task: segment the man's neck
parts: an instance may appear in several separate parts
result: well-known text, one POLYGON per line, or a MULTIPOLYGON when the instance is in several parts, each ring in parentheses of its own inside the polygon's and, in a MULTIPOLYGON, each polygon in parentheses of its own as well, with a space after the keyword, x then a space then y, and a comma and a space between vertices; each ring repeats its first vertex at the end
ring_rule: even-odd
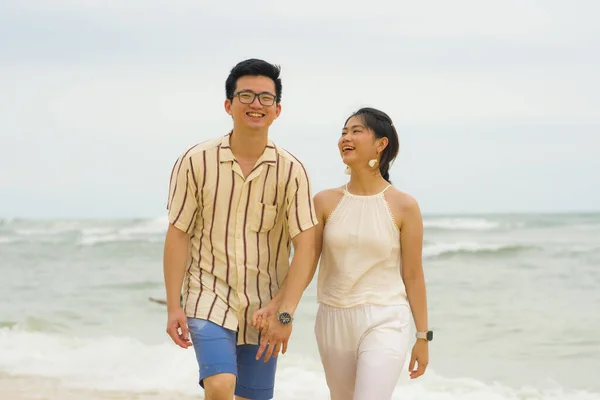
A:
POLYGON ((236 158, 246 160, 256 160, 262 155, 268 142, 268 135, 267 131, 241 131, 234 129, 230 138, 230 146, 232 152, 236 158))

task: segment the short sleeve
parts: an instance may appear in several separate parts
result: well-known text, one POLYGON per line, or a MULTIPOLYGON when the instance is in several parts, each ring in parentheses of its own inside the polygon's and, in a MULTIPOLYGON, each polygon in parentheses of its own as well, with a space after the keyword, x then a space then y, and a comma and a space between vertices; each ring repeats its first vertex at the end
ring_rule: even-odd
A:
POLYGON ((188 233, 193 232, 198 211, 198 183, 196 179, 198 175, 194 168, 194 164, 190 156, 182 155, 176 162, 172 170, 169 188, 169 196, 167 205, 169 222, 182 231, 188 233))
POLYGON ((295 171, 293 181, 288 188, 287 197, 289 234, 292 239, 300 233, 313 227, 318 224, 311 189, 309 176, 306 170, 302 164, 291 164, 295 171))

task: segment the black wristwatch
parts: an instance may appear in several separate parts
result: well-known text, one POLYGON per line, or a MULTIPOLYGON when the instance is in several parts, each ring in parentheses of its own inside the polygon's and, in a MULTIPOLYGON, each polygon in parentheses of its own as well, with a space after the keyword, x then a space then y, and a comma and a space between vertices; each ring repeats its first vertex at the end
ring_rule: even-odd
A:
POLYGON ((291 314, 287 312, 277 312, 277 318, 280 323, 284 325, 286 325, 290 324, 293 320, 293 318, 291 314))
POLYGON ((416 338, 419 339, 423 339, 428 341, 432 341, 433 339, 433 331, 429 330, 430 331, 422 332, 416 332, 416 338))

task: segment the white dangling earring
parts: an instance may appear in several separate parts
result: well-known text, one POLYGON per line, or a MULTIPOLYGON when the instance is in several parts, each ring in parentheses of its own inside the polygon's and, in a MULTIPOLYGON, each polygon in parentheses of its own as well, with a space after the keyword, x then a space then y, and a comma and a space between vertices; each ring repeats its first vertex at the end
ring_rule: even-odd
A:
POLYGON ((345 174, 347 175, 351 175, 351 168, 348 166, 346 166, 345 170, 345 174))
POLYGON ((368 163, 368 164, 371 168, 375 167, 376 163, 377 163, 377 159, 371 159, 368 163))

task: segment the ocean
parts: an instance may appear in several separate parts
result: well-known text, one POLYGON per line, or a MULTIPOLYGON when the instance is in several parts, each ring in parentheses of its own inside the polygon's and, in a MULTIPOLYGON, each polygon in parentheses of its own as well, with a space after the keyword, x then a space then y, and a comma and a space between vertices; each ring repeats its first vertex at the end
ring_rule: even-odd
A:
MULTIPOLYGON (((518 214, 510 215, 425 215, 424 269, 427 280, 430 328, 436 332, 430 347, 430 364, 425 376, 413 381, 408 380, 407 362, 393 399, 470 400, 568 400, 573 399, 600 400, 600 214, 518 214)), ((0 396, 3 400, 33 397, 40 399, 181 399, 202 398, 193 351, 177 348, 165 334, 166 310, 162 305, 149 301, 150 297, 163 298, 162 250, 167 218, 121 220, 0 220, 0 396)), ((288 352, 280 358, 274 399, 328 399, 327 390, 314 339, 313 326, 316 309, 316 276, 300 303, 288 352)))

